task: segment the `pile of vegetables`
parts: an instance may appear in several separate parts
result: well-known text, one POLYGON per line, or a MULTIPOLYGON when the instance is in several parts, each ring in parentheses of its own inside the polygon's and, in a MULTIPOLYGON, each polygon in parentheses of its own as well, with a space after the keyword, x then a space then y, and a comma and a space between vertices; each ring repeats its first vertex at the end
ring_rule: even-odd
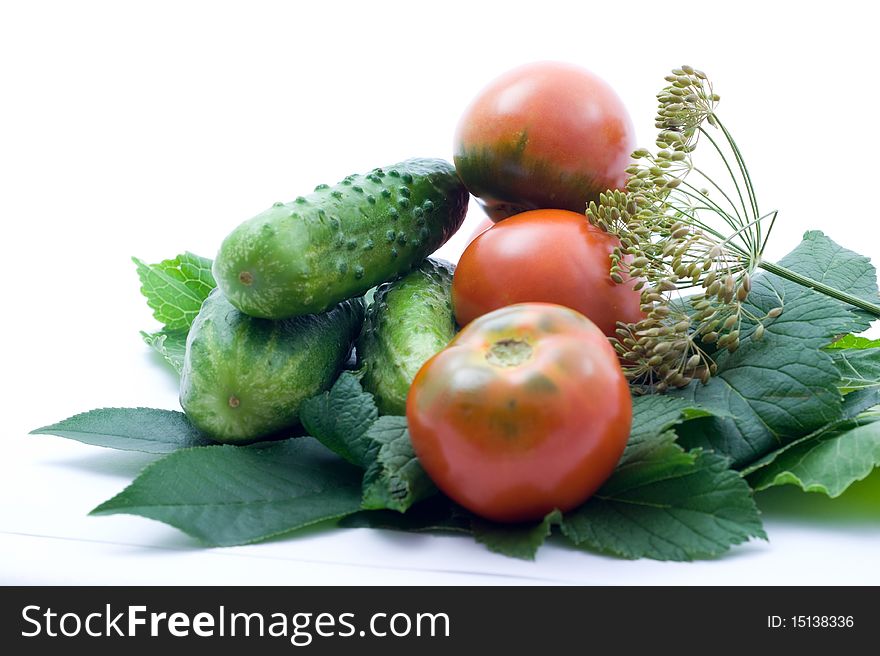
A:
POLYGON ((880 313, 877 274, 871 263, 815 230, 777 264, 762 258, 777 213, 762 213, 742 154, 716 110, 719 98, 705 74, 688 66, 673 70, 659 96, 657 151, 635 148, 632 122, 611 87, 588 72, 566 64, 540 63, 513 70, 491 83, 465 111, 456 133, 454 162, 417 158, 352 176, 287 203, 278 203, 232 230, 213 261, 188 253, 151 265, 135 259, 142 291, 163 329, 142 335, 179 373, 182 412, 147 408, 100 408, 36 430, 101 446, 160 454, 127 488, 92 511, 95 515, 128 513, 163 521, 212 546, 252 543, 322 522, 340 526, 468 533, 494 551, 528 560, 552 533, 581 549, 626 557, 683 560, 711 557, 764 533, 753 492, 786 483, 834 497, 880 465, 880 342, 858 337, 880 313), (471 193, 495 224, 477 231, 456 266, 429 256, 462 226, 471 193), (700 141, 730 179, 714 180, 695 154, 700 141))

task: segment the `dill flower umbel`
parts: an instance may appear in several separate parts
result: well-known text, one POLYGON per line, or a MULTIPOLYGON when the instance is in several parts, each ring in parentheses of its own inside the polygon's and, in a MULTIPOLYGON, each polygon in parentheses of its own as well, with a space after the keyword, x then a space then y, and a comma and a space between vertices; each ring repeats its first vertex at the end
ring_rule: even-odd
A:
POLYGON ((756 317, 744 304, 751 288, 751 277, 759 267, 880 316, 880 307, 761 259, 778 212, 762 213, 740 149, 715 111, 720 98, 705 73, 685 65, 665 77, 667 84, 658 95, 656 153, 643 148, 635 151, 625 191, 609 191, 587 207, 586 215, 591 224, 617 237, 621 243, 611 256, 611 278, 617 282, 635 278, 645 318, 636 323, 619 323, 613 344, 623 361, 624 372, 637 391, 663 391, 671 387, 685 387, 695 379, 705 383, 717 370, 710 354, 720 348, 733 353, 738 347, 744 318, 755 325, 753 339, 762 339, 766 323, 783 313, 782 305, 756 317), (701 140, 720 161, 720 170, 727 174, 726 188, 695 162, 693 155, 701 140))

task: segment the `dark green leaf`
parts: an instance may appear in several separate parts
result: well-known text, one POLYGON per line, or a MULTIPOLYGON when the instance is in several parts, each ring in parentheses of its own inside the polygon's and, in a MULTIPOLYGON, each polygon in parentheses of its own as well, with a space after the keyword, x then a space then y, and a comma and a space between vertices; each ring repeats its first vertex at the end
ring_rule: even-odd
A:
POLYGON ((880 466, 880 422, 876 416, 852 422, 847 428, 829 431, 813 439, 795 445, 749 476, 748 481, 756 491, 775 486, 789 484, 796 485, 805 491, 823 493, 833 498, 843 493, 851 484, 868 476, 875 467, 880 466))
POLYGON ((249 543, 279 535, 323 521, 343 517, 360 510, 362 472, 340 459, 311 438, 297 438, 254 447, 216 446, 178 451, 148 466, 129 487, 91 512, 96 515, 123 513, 141 516, 165 522, 210 545, 225 546, 249 543))
POLYGON ((353 464, 366 469, 363 484, 363 507, 367 509, 390 509, 402 512, 414 503, 435 493, 436 489, 417 460, 413 451, 404 417, 387 416, 379 417, 376 405, 371 394, 364 392, 356 375, 345 371, 330 390, 305 402, 300 411, 301 421, 310 434, 353 464))
POLYGON ((848 393, 844 398, 842 406, 842 419, 853 419, 865 411, 880 405, 880 385, 874 386, 856 390, 848 393))
MULTIPOLYGON (((780 265, 785 266, 813 279, 830 285, 873 303, 880 303, 880 295, 876 271, 869 258, 842 247, 817 229, 805 232, 801 243, 794 251, 779 261, 780 265)), ((846 309, 854 318, 854 327, 849 331, 836 331, 832 333, 835 337, 844 332, 859 333, 867 329, 875 317, 867 312, 842 302, 834 301, 846 309)), ((834 322, 828 324, 829 329, 834 322)))
POLYGON ((153 333, 148 333, 141 330, 141 335, 146 343, 157 352, 180 374, 182 370, 188 331, 184 330, 168 330, 164 329, 153 333))
POLYGON ((648 458, 655 449, 664 447, 667 443, 675 441, 677 435, 669 429, 687 420, 705 416, 709 416, 707 412, 686 399, 673 397, 666 395, 648 395, 633 397, 633 420, 628 442, 618 466, 637 460, 648 458))
POLYGON ((436 493, 436 488, 416 458, 409 436, 405 417, 382 416, 370 427, 365 436, 379 447, 374 460, 368 468, 363 481, 363 507, 367 509, 380 509, 385 508, 403 512, 413 504, 436 493))
POLYGON ((687 453, 672 444, 654 452, 652 458, 621 467, 594 497, 578 509, 565 514, 562 524, 562 533, 578 546, 630 558, 648 557, 660 560, 687 560, 718 555, 751 537, 765 537, 750 488, 738 473, 729 469, 729 460, 717 454, 697 451, 687 453))
POLYGON ((551 533, 553 525, 558 525, 562 517, 558 510, 554 510, 538 522, 532 522, 520 524, 501 524, 474 517, 471 524, 474 536, 477 541, 487 546, 490 551, 517 558, 528 560, 534 560, 537 551, 551 533))
POLYGON ((309 433, 327 447, 353 464, 365 469, 373 462, 378 446, 366 434, 378 417, 377 407, 371 394, 364 392, 355 374, 348 372, 343 372, 329 391, 305 401, 300 408, 300 421, 309 433))
MULTIPOLYGON (((765 320, 765 333, 762 340, 753 340, 755 324, 744 321, 739 349, 733 354, 723 352, 717 356, 718 374, 707 385, 695 384, 671 395, 688 399, 714 414, 729 415, 725 418, 713 417, 687 422, 679 428, 680 442, 690 447, 703 447, 731 456, 736 466, 744 466, 780 447, 840 419, 841 399, 838 388, 839 372, 828 352, 820 349, 836 335, 865 329, 869 323, 868 315, 836 300, 770 274, 762 273, 754 276, 746 308, 751 315, 764 317, 771 308, 784 306, 784 312, 778 318, 765 320)), ((837 245, 821 233, 809 232, 802 243, 779 263, 797 272, 869 299, 877 298, 876 273, 867 259, 837 245)))
POLYGON ((201 446, 213 443, 198 432, 181 412, 148 408, 102 408, 79 414, 54 424, 33 430, 30 434, 49 434, 76 440, 87 444, 125 450, 162 454, 188 447, 201 446))
POLYGON ((748 477, 756 471, 771 464, 778 458, 789 450, 812 441, 832 431, 839 430, 851 425, 855 419, 865 411, 880 404, 880 387, 872 387, 851 392, 844 397, 840 414, 835 420, 798 439, 788 443, 740 469, 742 475, 748 477))
POLYGON ((216 284, 211 271, 212 261, 187 252, 172 259, 149 265, 136 258, 132 258, 137 266, 137 272, 142 285, 141 292, 146 297, 148 305, 153 309, 155 318, 169 330, 188 330, 204 301, 216 284))
POLYGON ((404 513, 388 510, 376 510, 362 511, 347 517, 340 521, 340 526, 347 528, 374 528, 413 532, 429 532, 433 531, 463 533, 470 533, 473 515, 456 505, 443 495, 437 494, 412 506, 404 513))

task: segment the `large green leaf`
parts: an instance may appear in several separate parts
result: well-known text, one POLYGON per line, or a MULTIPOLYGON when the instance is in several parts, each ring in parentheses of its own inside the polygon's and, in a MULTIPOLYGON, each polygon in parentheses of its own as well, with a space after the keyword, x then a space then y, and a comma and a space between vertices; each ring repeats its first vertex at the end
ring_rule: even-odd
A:
POLYGON ((326 520, 340 518, 360 510, 362 472, 339 458, 311 438, 297 438, 264 445, 244 447, 216 446, 178 451, 150 465, 124 490, 92 511, 94 515, 125 513, 155 519, 173 526, 209 545, 226 546, 249 543, 282 534, 326 520))
POLYGON ((33 430, 30 434, 49 434, 76 440, 87 444, 118 449, 160 454, 168 453, 178 449, 211 444, 209 440, 199 433, 181 412, 149 408, 104 408, 81 413, 54 424, 33 430))
POLYGON ((877 417, 853 422, 848 428, 829 431, 813 439, 796 445, 781 454, 766 466, 759 469, 747 477, 754 490, 762 490, 774 486, 788 484, 796 485, 807 492, 821 492, 833 498, 843 493, 851 484, 868 476, 875 467, 880 466, 880 422, 877 417))
POLYGON ((729 460, 716 454, 698 451, 685 452, 672 443, 653 452, 652 457, 619 468, 597 494, 580 508, 565 514, 561 525, 563 534, 578 546, 627 558, 646 557, 661 560, 689 560, 717 555, 752 537, 765 538, 757 508, 748 485, 738 473, 729 469, 729 460))
MULTIPOLYGON (((705 418, 689 422, 679 428, 680 442, 689 447, 703 447, 728 455, 736 466, 743 466, 796 439, 833 422, 840 417, 839 371, 828 352, 820 349, 836 335, 864 330, 869 324, 869 315, 829 297, 771 274, 755 274, 746 309, 752 315, 763 316, 772 308, 784 306, 784 313, 774 320, 766 320, 763 340, 753 339, 755 324, 744 322, 739 349, 733 354, 723 352, 717 356, 718 374, 707 385, 693 384, 686 389, 673 392, 673 396, 685 398, 714 414, 728 416, 705 418)), ((819 232, 808 232, 802 243, 779 263, 797 272, 872 300, 877 298, 876 272, 867 259, 839 246, 819 232)))

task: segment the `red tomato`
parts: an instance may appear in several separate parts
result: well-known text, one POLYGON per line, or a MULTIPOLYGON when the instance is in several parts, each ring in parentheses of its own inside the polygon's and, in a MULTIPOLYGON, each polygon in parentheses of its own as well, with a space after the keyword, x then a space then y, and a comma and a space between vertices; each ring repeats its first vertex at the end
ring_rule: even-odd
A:
POLYGON ((641 319, 640 294, 634 290, 632 281, 617 284, 610 277, 610 254, 618 243, 616 238, 590 225, 584 215, 564 210, 534 210, 509 218, 476 237, 463 252, 453 277, 452 298, 456 319, 462 327, 479 316, 506 305, 527 302, 555 303, 575 309, 590 319, 608 336, 613 336, 616 322, 634 323, 641 319))
POLYGON ((496 221, 530 209, 553 208, 584 212, 588 202, 605 190, 623 188, 635 141, 632 122, 620 99, 608 85, 589 71, 569 64, 539 61, 505 73, 484 89, 466 110, 458 125, 454 142, 454 159, 457 171, 470 192, 477 197, 489 216, 496 221))
POLYGON ((613 348, 597 326, 578 313, 557 305, 537 303, 515 305, 487 314, 464 328, 443 351, 428 360, 416 375, 407 399, 407 418, 413 446, 422 466, 441 490, 460 505, 490 520, 509 522, 539 519, 554 509, 565 511, 584 503, 611 474, 624 449, 630 432, 632 410, 630 393, 613 348))

